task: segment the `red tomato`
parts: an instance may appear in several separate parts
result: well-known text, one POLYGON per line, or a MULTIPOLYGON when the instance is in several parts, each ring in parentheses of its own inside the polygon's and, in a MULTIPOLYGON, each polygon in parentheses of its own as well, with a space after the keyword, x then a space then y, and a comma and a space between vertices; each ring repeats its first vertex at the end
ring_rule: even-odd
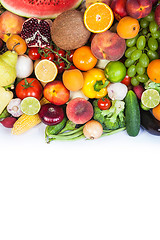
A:
POLYGON ((66 69, 69 70, 75 69, 77 68, 73 65, 71 65, 66 69))
POLYGON ((30 48, 28 52, 28 57, 29 55, 30 59, 34 60, 38 60, 40 58, 40 54, 38 50, 38 47, 34 47, 30 48))
POLYGON ((65 69, 65 63, 63 62, 59 62, 56 64, 58 71, 58 73, 62 73, 65 69))
POLYGON ((131 76, 130 78, 127 74, 125 77, 121 82, 122 83, 126 85, 127 86, 129 86, 131 83, 131 76))
POLYGON ((54 59, 54 54, 49 52, 48 53, 44 53, 41 55, 41 59, 47 59, 51 61, 55 60, 54 59))
POLYGON ((106 110, 110 108, 111 106, 111 101, 107 98, 102 98, 100 99, 99 99, 97 103, 99 108, 99 109, 104 110, 106 110))
POLYGON ((71 51, 67 51, 66 55, 67 59, 69 62, 73 62, 73 56, 74 50, 69 50, 71 51))
POLYGON ((22 80, 16 85, 16 89, 15 89, 17 97, 21 99, 23 99, 27 97, 34 97, 38 99, 39 100, 41 99, 43 90, 41 83, 35 78, 26 78, 22 80))
POLYGON ((58 54, 54 53, 55 56, 55 59, 57 61, 61 60, 61 57, 63 57, 64 58, 66 53, 64 50, 60 49, 59 50, 58 49, 54 49, 55 52, 57 52, 58 54), (59 55, 61 55, 59 56, 59 55), (62 56, 60 57, 60 56, 62 56))

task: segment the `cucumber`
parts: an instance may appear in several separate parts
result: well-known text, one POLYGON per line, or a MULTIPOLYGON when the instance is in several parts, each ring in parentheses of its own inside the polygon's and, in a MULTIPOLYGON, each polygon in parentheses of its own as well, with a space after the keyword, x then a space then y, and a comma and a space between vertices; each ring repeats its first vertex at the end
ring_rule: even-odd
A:
POLYGON ((51 135, 55 135, 59 133, 64 127, 67 121, 67 119, 65 116, 63 119, 59 124, 51 126, 47 126, 45 130, 45 132, 47 136, 51 135))
POLYGON ((126 129, 129 136, 133 136, 133 137, 137 136, 140 130, 140 110, 138 101, 135 93, 131 90, 129 90, 125 98, 125 111, 126 125, 126 129))

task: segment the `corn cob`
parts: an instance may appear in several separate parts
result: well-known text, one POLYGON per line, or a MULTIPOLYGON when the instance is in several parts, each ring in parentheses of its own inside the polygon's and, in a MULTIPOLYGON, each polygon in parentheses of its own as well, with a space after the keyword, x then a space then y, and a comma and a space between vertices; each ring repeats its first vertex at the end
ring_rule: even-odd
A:
MULTIPOLYGON (((38 114, 36 114, 32 116, 24 114, 22 115, 21 115, 15 123, 12 129, 12 134, 17 135, 19 135, 23 133, 37 125, 41 122, 40 118, 39 118, 38 114)), ((42 100, 40 102, 41 105, 43 105, 49 102, 44 98, 42 98, 42 100)))

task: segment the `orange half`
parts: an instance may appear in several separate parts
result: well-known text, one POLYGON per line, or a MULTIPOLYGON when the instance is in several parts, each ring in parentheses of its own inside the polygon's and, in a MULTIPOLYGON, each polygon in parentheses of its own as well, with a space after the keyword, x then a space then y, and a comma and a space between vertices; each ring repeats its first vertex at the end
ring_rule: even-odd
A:
POLYGON ((111 8, 106 4, 101 2, 98 2, 91 4, 86 10, 84 14, 84 23, 87 29, 91 32, 96 33, 100 33, 105 31, 109 29, 111 26, 113 22, 114 18, 113 12, 111 8))

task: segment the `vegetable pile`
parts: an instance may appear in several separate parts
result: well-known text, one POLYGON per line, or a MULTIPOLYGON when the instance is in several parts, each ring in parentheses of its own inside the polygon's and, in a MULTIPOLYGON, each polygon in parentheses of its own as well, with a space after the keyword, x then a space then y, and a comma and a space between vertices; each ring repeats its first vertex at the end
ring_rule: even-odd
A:
POLYGON ((0 123, 7 128, 11 128, 11 134, 18 135, 22 134, 39 124, 45 124, 45 141, 49 143, 56 140, 65 140, 95 139, 125 130, 128 136, 135 137, 139 134, 141 126, 153 135, 160 135, 160 16, 160 3, 155 0, 138 1, 134 0, 106 0, 101 2, 85 0, 78 9, 70 9, 63 12, 54 19, 37 19, 35 16, 28 18, 14 14, 0 5, 0 123), (11 25, 10 19, 14 19, 11 25))

